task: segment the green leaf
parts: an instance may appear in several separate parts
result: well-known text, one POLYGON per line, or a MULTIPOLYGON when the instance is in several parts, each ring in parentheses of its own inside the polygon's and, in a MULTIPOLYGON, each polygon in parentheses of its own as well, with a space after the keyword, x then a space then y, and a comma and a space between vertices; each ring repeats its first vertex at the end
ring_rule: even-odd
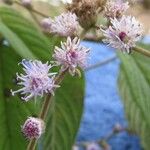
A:
POLYGON ((49 60, 51 47, 53 46, 54 42, 48 40, 42 33, 42 32, 35 27, 32 22, 23 17, 20 13, 8 7, 0 7, 0 33, 5 37, 16 52, 17 53, 22 57, 24 58, 28 58, 32 59, 36 57, 37 58, 39 58, 43 60, 49 60))
MULTIPOLYGON (((28 116, 35 115, 37 116, 39 111, 39 103, 35 104, 33 101, 25 103, 20 100, 19 96, 12 97, 8 91, 11 89, 15 90, 19 88, 16 84, 12 83, 16 73, 16 72, 20 72, 21 67, 17 65, 21 60, 23 58, 33 59, 35 57, 43 61, 50 61, 51 56, 53 52, 53 49, 56 43, 58 44, 59 39, 57 37, 53 37, 49 39, 27 19, 23 17, 20 13, 13 9, 8 7, 0 7, 0 32, 2 36, 8 41, 10 45, 8 47, 4 46, 0 42, 0 53, 1 51, 0 60, 0 113, 1 117, 0 124, 0 149, 5 150, 14 150, 18 149, 21 150, 25 150, 27 146, 28 141, 24 138, 20 132, 20 127, 24 122, 28 116)), ((79 126, 83 108, 84 82, 84 78, 71 77, 69 74, 65 79, 56 93, 53 102, 47 121, 46 131, 43 137, 44 140, 39 141, 42 146, 44 150, 51 148, 52 150, 56 149, 63 150, 70 150, 75 139, 79 126)))
POLYGON ((140 54, 126 55, 119 53, 119 56, 121 60, 120 72, 118 81, 120 93, 123 100, 127 119, 128 119, 130 128, 134 131, 140 136, 142 144, 145 149, 145 150, 149 150, 150 144, 150 93, 150 68, 149 70, 150 59, 147 57, 140 54))
POLYGON ((83 109, 84 86, 83 78, 74 77, 70 77, 70 75, 67 75, 61 87, 57 90, 55 100, 54 98, 53 103, 50 112, 49 111, 50 116, 47 121, 47 126, 46 135, 43 141, 44 150, 71 150, 71 148, 74 142, 75 142, 76 134, 78 130, 82 113, 83 109))

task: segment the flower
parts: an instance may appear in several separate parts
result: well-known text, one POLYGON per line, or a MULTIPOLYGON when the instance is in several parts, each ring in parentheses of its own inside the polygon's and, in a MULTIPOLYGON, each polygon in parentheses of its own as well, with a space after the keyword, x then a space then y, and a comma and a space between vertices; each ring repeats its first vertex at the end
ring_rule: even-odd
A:
POLYGON ((72 36, 76 33, 78 26, 77 16, 73 13, 69 12, 65 13, 63 13, 59 16, 55 17, 53 21, 51 18, 51 21, 50 32, 53 33, 57 34, 61 36, 72 36))
POLYGON ((21 0, 22 5, 25 7, 29 8, 29 10, 32 6, 31 2, 32 4, 32 0, 21 0))
POLYGON ((22 92, 20 93, 26 96, 22 97, 23 100, 28 101, 30 98, 40 96, 42 97, 43 95, 43 93, 49 93, 49 92, 53 94, 53 89, 59 86, 54 84, 54 78, 56 73, 49 73, 49 69, 50 70, 52 66, 47 64, 49 63, 47 62, 46 64, 42 64, 42 62, 40 61, 35 60, 35 61, 22 60, 21 64, 22 64, 24 68, 22 69, 25 71, 25 75, 22 74, 20 75, 19 76, 17 72, 17 80, 21 80, 22 81, 18 82, 18 85, 21 85, 24 86, 20 89, 16 91, 12 91, 12 95, 16 94, 17 93, 22 92))
POLYGON ((33 138, 37 139, 41 136, 45 129, 45 125, 43 121, 41 119, 32 117, 29 117, 25 122, 23 126, 22 127, 22 132, 27 139, 33 139, 33 138))
POLYGON ((117 49, 121 49, 124 52, 130 53, 132 47, 135 47, 136 42, 141 38, 143 30, 142 25, 134 18, 136 17, 126 16, 128 17, 124 16, 119 20, 115 19, 111 19, 111 22, 112 26, 109 26, 109 28, 105 30, 103 29, 101 29, 105 37, 104 42, 107 43, 113 47, 117 49))
POLYGON ((57 47, 55 47, 53 58, 56 60, 56 64, 59 65, 63 66, 61 67, 61 71, 63 71, 67 69, 69 69, 70 74, 73 75, 76 73, 76 69, 77 67, 84 68, 87 66, 87 60, 88 54, 90 49, 86 48, 87 47, 80 46, 80 41, 76 36, 72 41, 70 37, 68 37, 66 42, 61 42, 61 48, 57 47))
POLYGON ((41 21, 41 25, 43 29, 45 32, 49 32, 51 24, 51 20, 49 18, 45 18, 41 21))
POLYGON ((97 21, 99 13, 101 12, 99 11, 102 11, 104 4, 105 6, 106 0, 72 0, 72 3, 68 4, 67 6, 67 10, 68 10, 76 14, 78 18, 80 24, 84 29, 88 30, 90 28, 94 27, 97 21))
POLYGON ((109 0, 106 4, 106 6, 104 8, 104 14, 108 19, 113 18, 113 19, 116 18, 117 18, 117 19, 122 17, 122 15, 126 12, 129 7, 129 3, 128 2, 124 2, 121 0, 114 0, 116 1, 112 0, 109 0))
POLYGON ((86 150, 101 150, 101 149, 98 144, 93 142, 93 143, 88 144, 86 148, 86 150))

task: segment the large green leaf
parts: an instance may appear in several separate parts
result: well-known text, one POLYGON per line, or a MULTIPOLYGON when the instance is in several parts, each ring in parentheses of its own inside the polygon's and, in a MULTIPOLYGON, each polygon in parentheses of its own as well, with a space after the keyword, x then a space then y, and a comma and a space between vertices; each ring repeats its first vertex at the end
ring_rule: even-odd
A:
POLYGON ((50 116, 47 121, 47 125, 46 136, 43 140, 44 146, 43 144, 44 148, 43 150, 71 150, 71 148, 74 142, 78 128, 79 128, 80 120, 82 114, 83 104, 84 89, 83 78, 74 77, 70 77, 70 75, 68 75, 64 81, 63 84, 60 89, 57 90, 55 99, 53 101, 53 106, 49 112, 50 116), (74 82, 70 81, 74 80, 74 82))
POLYGON ((119 57, 120 57, 122 63, 121 64, 119 77, 118 82, 119 80, 119 88, 121 96, 123 100, 126 114, 127 118, 128 119, 130 128, 138 134, 141 138, 142 143, 145 150, 149 150, 150 146, 150 66, 149 68, 150 62, 150 58, 147 57, 140 54, 126 55, 119 53, 119 57))
MULTIPOLYGON (((0 45, 0 105, 0 114, 1 118, 0 123, 1 126, 0 131, 0 150, 15 150, 17 149, 22 150, 26 149, 28 141, 23 138, 20 132, 20 127, 28 116, 33 115, 37 115, 39 111, 39 103, 35 104, 33 101, 25 103, 21 102, 19 96, 12 97, 8 91, 11 89, 17 89, 18 87, 13 82, 13 78, 15 77, 15 73, 19 71, 20 66, 16 65, 21 61, 22 58, 37 58, 44 61, 50 60, 55 43, 59 43, 58 42, 57 38, 46 38, 40 30, 33 26, 32 22, 25 18, 18 12, 11 8, 5 7, 0 7, 0 34, 8 41, 10 45, 6 47, 0 45)), ((71 150, 72 145, 75 139, 76 135, 79 125, 82 113, 83 108, 84 80, 83 78, 71 77, 68 75, 63 82, 61 86, 56 93, 55 99, 53 100, 53 104, 49 113, 50 117, 47 118, 47 126, 46 131, 43 137, 44 140, 41 140, 41 144, 44 148, 44 150, 48 147, 53 150, 55 149, 64 150, 71 150)))

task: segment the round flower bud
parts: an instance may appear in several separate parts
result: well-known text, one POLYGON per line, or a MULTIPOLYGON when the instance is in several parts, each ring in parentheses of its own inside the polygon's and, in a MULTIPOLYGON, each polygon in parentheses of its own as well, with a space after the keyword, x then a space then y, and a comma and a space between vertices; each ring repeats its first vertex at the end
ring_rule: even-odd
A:
POLYGON ((44 18, 41 22, 41 26, 45 32, 49 32, 50 31, 51 21, 49 18, 44 18))
POLYGON ((21 2, 23 6, 29 9, 32 7, 31 0, 22 0, 21 2))
POLYGON ((45 129, 45 127, 44 123, 41 119, 32 117, 29 117, 25 122, 23 126, 22 127, 22 132, 27 139, 35 139, 33 138, 37 139, 41 136, 45 129))

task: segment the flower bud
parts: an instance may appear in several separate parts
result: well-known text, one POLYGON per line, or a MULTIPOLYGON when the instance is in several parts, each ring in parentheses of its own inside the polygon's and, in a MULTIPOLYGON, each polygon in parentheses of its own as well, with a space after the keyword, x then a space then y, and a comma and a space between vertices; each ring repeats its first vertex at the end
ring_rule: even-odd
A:
POLYGON ((45 32, 49 32, 50 31, 51 21, 49 18, 44 18, 41 22, 41 26, 45 32))
POLYGON ((22 0, 21 2, 23 6, 29 9, 32 7, 31 0, 22 0))
POLYGON ((22 127, 22 132, 27 139, 31 139, 35 138, 36 139, 40 138, 40 137, 44 131, 45 130, 45 126, 43 121, 40 119, 39 118, 29 117, 25 122, 23 126, 22 127))
POLYGON ((74 1, 70 4, 68 4, 67 9, 72 12, 76 14, 79 20, 80 25, 85 29, 88 29, 96 25, 98 15, 104 4, 104 1, 102 0, 101 1, 97 0, 82 0, 76 1, 78 0, 72 0, 74 1))

